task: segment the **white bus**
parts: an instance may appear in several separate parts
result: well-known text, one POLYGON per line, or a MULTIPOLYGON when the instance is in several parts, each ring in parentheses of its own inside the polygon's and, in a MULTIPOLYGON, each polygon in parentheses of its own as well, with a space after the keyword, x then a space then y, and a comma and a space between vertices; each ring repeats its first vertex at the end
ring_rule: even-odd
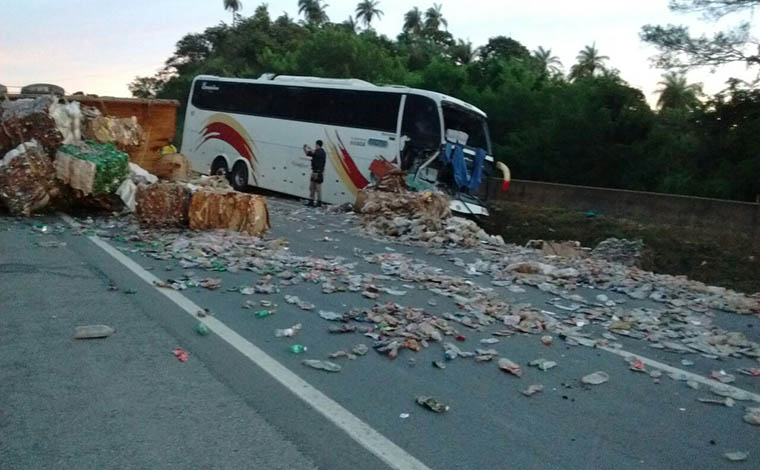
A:
POLYGON ((332 204, 354 202, 357 192, 372 181, 372 162, 390 162, 415 175, 419 181, 447 190, 452 194, 452 210, 466 213, 487 214, 485 207, 477 198, 453 190, 452 175, 446 172, 439 156, 447 142, 457 141, 464 146, 465 160, 471 169, 476 148, 485 151, 486 174, 490 171, 493 161, 485 113, 468 103, 439 93, 396 86, 378 86, 357 79, 326 79, 311 77, 274 76, 266 74, 256 80, 201 75, 194 79, 187 105, 182 142, 182 153, 187 156, 194 170, 204 174, 226 174, 237 190, 249 185, 304 198, 308 196, 310 161, 303 153, 304 143, 313 146, 316 140, 323 140, 327 156, 322 193, 323 201, 332 204))

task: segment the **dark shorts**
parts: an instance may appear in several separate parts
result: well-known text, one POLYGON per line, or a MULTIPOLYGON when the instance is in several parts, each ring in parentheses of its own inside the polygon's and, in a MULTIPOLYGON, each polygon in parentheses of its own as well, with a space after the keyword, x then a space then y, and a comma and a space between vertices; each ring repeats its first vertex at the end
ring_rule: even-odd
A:
POLYGON ((323 174, 323 172, 312 172, 311 176, 310 181, 317 184, 322 184, 324 179, 323 174))

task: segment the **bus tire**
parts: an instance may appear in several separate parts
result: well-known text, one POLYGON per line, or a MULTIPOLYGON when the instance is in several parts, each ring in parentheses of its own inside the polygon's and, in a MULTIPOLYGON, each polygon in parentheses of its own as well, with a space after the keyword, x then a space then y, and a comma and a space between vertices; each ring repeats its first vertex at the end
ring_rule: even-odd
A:
POLYGON ((215 159, 212 164, 210 170, 210 176, 228 176, 229 171, 226 160, 220 156, 215 159))
POLYGON ((232 171, 229 175, 229 180, 233 188, 238 191, 242 191, 246 189, 248 185, 248 170, 244 162, 238 161, 233 167, 232 171))

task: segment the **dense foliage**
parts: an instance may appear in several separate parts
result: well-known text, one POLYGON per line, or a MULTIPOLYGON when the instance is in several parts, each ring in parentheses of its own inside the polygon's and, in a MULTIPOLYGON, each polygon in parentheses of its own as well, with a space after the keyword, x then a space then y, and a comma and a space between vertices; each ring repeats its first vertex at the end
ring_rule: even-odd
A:
POLYGON ((626 84, 619 74, 605 66, 606 57, 593 44, 581 50, 567 77, 562 74, 562 64, 543 47, 532 53, 516 40, 502 36, 491 38, 485 46, 476 49, 468 42, 457 40, 448 32, 439 4, 424 11, 414 8, 405 14, 404 29, 395 40, 376 34, 370 24, 381 15, 376 1, 362 2, 356 12, 367 28, 358 32, 355 19, 332 24, 319 0, 298 0, 307 22, 298 22, 285 15, 272 20, 265 5, 258 8, 251 17, 236 16, 233 25, 221 24, 182 38, 163 69, 153 77, 138 77, 129 86, 135 96, 179 99, 184 105, 193 76, 201 73, 254 78, 266 73, 359 78, 380 84, 391 83, 439 91, 465 100, 488 112, 495 156, 509 165, 516 178, 627 189, 666 192, 753 201, 760 195, 760 92, 735 81, 725 92, 713 97, 703 97, 699 87, 686 83, 682 76, 672 73, 664 77, 658 110, 651 109, 641 91, 626 84))

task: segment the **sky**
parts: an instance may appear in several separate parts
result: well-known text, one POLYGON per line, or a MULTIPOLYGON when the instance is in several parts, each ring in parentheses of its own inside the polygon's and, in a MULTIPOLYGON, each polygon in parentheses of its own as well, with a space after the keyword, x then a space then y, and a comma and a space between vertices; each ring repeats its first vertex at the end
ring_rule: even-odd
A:
MULTIPOLYGON (((173 52, 176 42, 186 33, 201 32, 207 27, 231 20, 231 14, 223 9, 223 0, 13 0, 13 8, 4 9, 0 22, 0 83, 9 87, 11 92, 24 85, 43 82, 60 85, 69 93, 80 91, 106 96, 130 96, 126 85, 137 76, 153 75, 173 52)), ((511 0, 438 0, 454 37, 469 40, 476 46, 484 45, 490 37, 501 35, 512 37, 531 50, 541 46, 552 49, 568 71, 582 47, 595 43, 600 53, 609 57, 608 66, 617 68, 628 83, 643 90, 652 105, 656 102, 656 91, 663 71, 653 68, 649 59, 657 51, 639 40, 639 32, 644 24, 686 24, 696 32, 711 32, 738 22, 742 17, 729 17, 716 24, 702 20, 698 14, 674 14, 667 9, 667 0, 547 0, 539 1, 511 0)), ((374 27, 380 33, 393 38, 400 32, 404 13, 415 5, 424 11, 434 3, 414 0, 380 0, 380 8, 385 14, 374 27)), ((704 69, 691 71, 688 76, 690 82, 703 82, 706 93, 715 93, 725 88, 726 79, 733 76, 744 78, 750 77, 743 65, 736 64, 713 71, 704 69)), ((341 22, 354 12, 358 0, 328 0, 327 12, 333 22, 341 22)), ((285 12, 297 18, 297 0, 268 0, 269 10, 273 18, 285 12)), ((243 0, 242 16, 250 16, 261 2, 257 0, 243 0)), ((760 23, 753 26, 753 36, 760 37, 760 23)))

